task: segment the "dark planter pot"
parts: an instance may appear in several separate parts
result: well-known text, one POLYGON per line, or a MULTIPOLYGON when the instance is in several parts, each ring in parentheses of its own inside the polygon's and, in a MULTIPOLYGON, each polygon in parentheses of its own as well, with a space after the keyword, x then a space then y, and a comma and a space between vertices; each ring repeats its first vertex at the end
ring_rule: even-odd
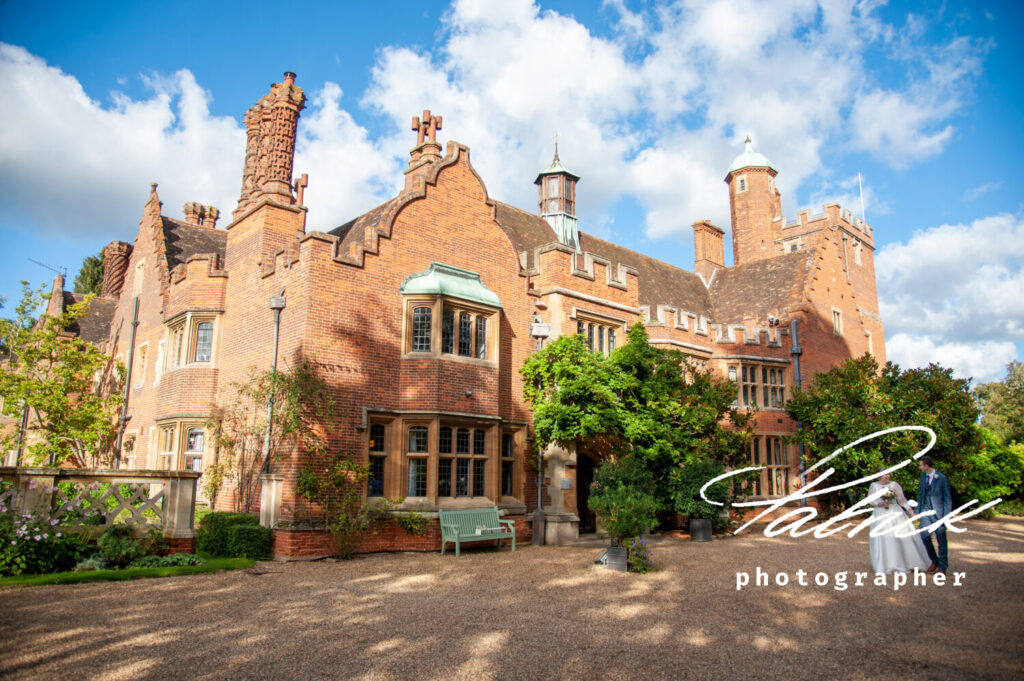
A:
POLYGON ((692 518, 689 521, 690 540, 697 542, 707 542, 712 541, 712 523, 710 519, 692 518))
POLYGON ((620 546, 609 546, 606 551, 606 567, 615 571, 628 572, 627 553, 627 548, 620 546))

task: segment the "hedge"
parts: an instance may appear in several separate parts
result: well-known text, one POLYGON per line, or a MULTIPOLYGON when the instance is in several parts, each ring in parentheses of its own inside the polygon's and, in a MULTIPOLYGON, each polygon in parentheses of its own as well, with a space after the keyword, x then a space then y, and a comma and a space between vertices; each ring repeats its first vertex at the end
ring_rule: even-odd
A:
POLYGON ((240 558, 246 558, 258 560, 267 560, 271 558, 273 535, 272 530, 258 525, 234 525, 229 527, 227 531, 228 541, 228 551, 231 557, 240 558))
POLYGON ((228 531, 232 526, 259 526, 259 517, 253 514, 224 512, 211 512, 203 518, 196 534, 196 544, 197 550, 216 556, 231 557, 235 555, 230 552, 228 531))

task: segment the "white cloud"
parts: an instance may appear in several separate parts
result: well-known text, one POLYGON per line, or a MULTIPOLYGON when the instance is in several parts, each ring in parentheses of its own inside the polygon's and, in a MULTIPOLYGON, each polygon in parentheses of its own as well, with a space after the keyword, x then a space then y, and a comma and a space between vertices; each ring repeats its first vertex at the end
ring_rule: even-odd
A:
POLYGON ((986 183, 970 189, 964 192, 963 199, 965 201, 972 201, 976 200, 985 194, 995 190, 1002 186, 1002 181, 996 182, 986 183))
POLYGON ((883 248, 876 257, 880 307, 888 336, 887 349, 892 359, 903 364, 918 365, 943 358, 962 375, 972 375, 982 380, 991 380, 1016 353, 1015 344, 1024 341, 1024 236, 1024 219, 1018 216, 1002 214, 976 220, 968 225, 945 225, 917 232, 905 243, 895 243, 883 248))
POLYGON ((999 380, 1004 376, 1007 364, 1017 358, 1016 346, 1011 342, 1000 342, 960 343, 955 342, 937 343, 926 336, 915 336, 907 334, 898 334, 886 339, 887 358, 903 368, 924 367, 933 362, 954 369, 954 375, 959 378, 974 378, 974 384, 999 380))
POLYGON ((161 182, 161 196, 171 207, 192 199, 230 210, 237 199, 244 135, 234 118, 210 116, 208 106, 209 96, 186 70, 146 81, 153 95, 138 102, 115 92, 112 105, 105 107, 87 95, 77 80, 19 47, 0 43, 0 84, 8 103, 0 111, 0 201, 30 216, 39 228, 70 235, 105 233, 120 238, 132 237, 152 181, 161 182))
MULTIPOLYGON (((606 224, 611 204, 626 196, 642 205, 647 238, 688 237, 691 222, 705 218, 729 226, 724 173, 748 132, 779 169, 784 208, 813 177, 815 199, 825 188, 849 199, 848 172, 838 177, 822 159, 844 150, 870 150, 897 166, 939 152, 955 133, 949 118, 961 108, 986 46, 958 37, 940 54, 925 49, 922 18, 897 28, 880 21, 873 2, 835 3, 825 0, 782 0, 768 4, 747 0, 681 0, 637 7, 626 0, 605 0, 605 13, 613 22, 613 37, 603 38, 574 18, 541 8, 529 0, 455 0, 444 15, 438 44, 430 53, 398 44, 380 49, 366 91, 346 100, 332 82, 306 88, 311 100, 301 122, 295 171, 309 173, 310 228, 330 228, 368 208, 401 186, 401 170, 410 145, 409 118, 426 107, 444 116, 443 139, 457 139, 473 146, 473 159, 493 196, 526 207, 534 204, 533 176, 551 160, 553 134, 559 131, 562 161, 582 176, 578 204, 584 228, 606 224), (389 122, 388 132, 374 139, 353 119, 351 101, 389 122), (864 62, 867 51, 882 53, 888 67, 884 87, 864 62)), ((146 80, 152 95, 137 101, 116 93, 110 105, 92 99, 75 79, 18 47, 0 46, 0 88, 21 106, 0 109, 0 199, 8 214, 27 213, 44 228, 69 233, 119 229, 118 237, 130 236, 150 181, 158 181, 170 214, 188 199, 214 204, 229 213, 237 199, 244 135, 237 118, 211 116, 209 96, 187 70, 146 80)), ((873 212, 885 208, 868 188, 873 212)))

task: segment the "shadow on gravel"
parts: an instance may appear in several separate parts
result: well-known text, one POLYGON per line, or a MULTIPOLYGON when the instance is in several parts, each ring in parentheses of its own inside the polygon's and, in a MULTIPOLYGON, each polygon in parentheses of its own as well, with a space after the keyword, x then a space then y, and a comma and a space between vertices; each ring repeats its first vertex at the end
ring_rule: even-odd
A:
POLYGON ((759 531, 706 544, 666 540, 653 553, 659 572, 630 576, 589 566, 601 550, 551 547, 472 551, 457 558, 435 554, 385 554, 347 562, 263 564, 255 571, 134 582, 16 589, 0 592, 0 677, 12 679, 598 679, 629 678, 948 679, 1021 678, 1024 647, 1019 629, 1024 561, 1024 519, 967 523, 968 533, 951 537, 951 569, 968 572, 964 586, 902 588, 865 586, 836 590, 834 574, 869 570, 866 538, 766 539, 759 531), (827 572, 829 585, 736 588, 736 571, 755 573, 758 567, 770 575, 827 572))

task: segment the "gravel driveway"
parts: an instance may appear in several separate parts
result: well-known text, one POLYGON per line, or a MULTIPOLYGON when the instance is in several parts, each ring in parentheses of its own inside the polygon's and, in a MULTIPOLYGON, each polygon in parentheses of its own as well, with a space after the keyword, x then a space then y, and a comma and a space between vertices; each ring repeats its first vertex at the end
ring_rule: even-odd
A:
POLYGON ((759 531, 702 545, 669 539, 654 548, 658 573, 629 575, 587 567, 599 554, 594 548, 521 547, 517 552, 469 551, 461 557, 420 554, 374 555, 351 562, 264 563, 248 571, 129 582, 0 590, 0 679, 398 679, 815 679, 1024 679, 1024 581, 1024 520, 1004 518, 990 522, 967 522, 968 532, 950 538, 951 570, 966 572, 963 586, 875 587, 833 588, 834 573, 869 569, 866 539, 765 538, 759 531), (827 572, 830 586, 774 586, 736 590, 736 571, 754 572, 757 565, 769 573, 827 572))

